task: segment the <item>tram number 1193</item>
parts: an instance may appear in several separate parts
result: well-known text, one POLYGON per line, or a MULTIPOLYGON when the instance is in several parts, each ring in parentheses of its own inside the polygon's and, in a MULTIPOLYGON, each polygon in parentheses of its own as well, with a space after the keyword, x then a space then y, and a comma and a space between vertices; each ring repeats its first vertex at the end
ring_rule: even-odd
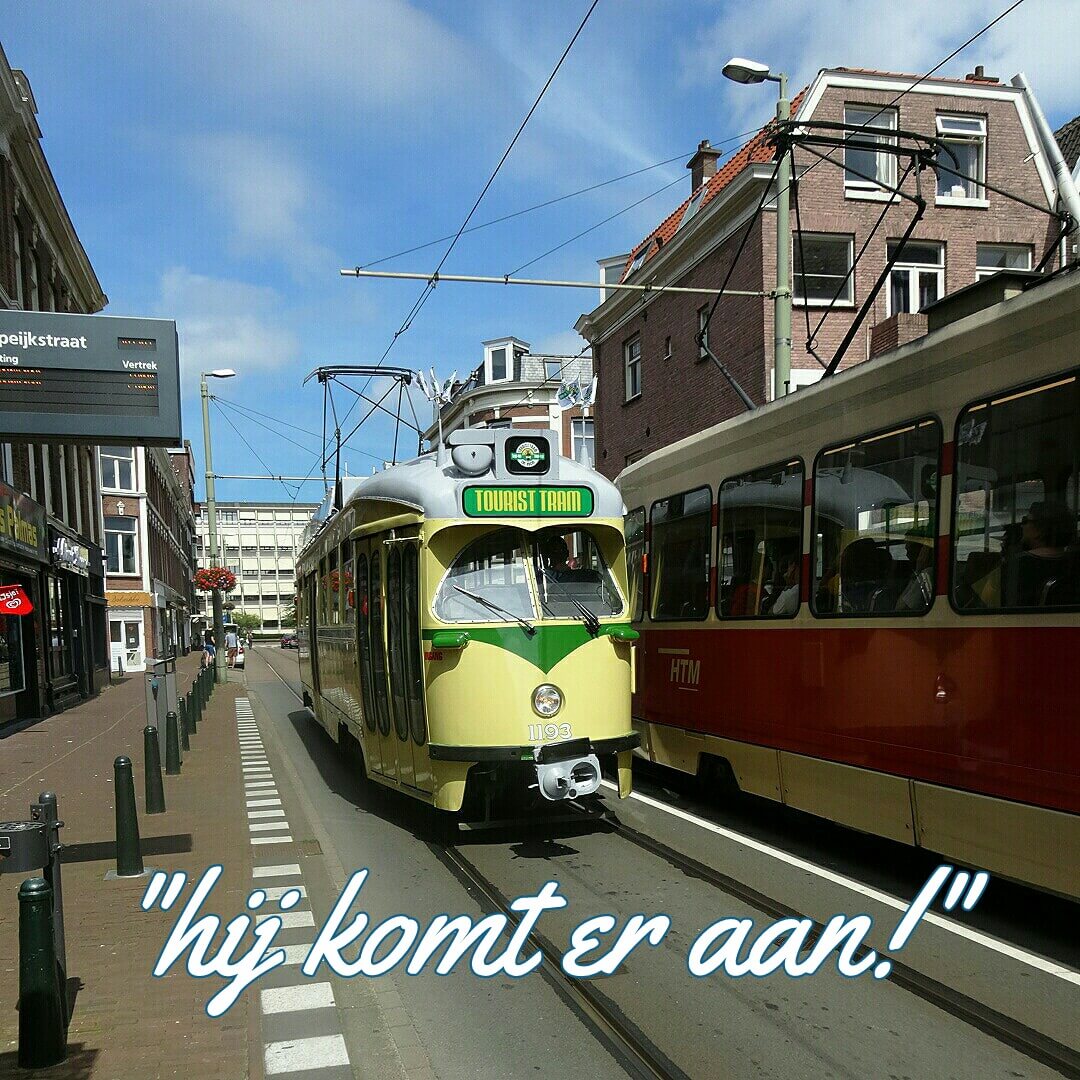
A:
POLYGON ((567 740, 572 738, 572 726, 568 723, 557 724, 549 723, 543 724, 528 725, 528 741, 533 742, 567 740))

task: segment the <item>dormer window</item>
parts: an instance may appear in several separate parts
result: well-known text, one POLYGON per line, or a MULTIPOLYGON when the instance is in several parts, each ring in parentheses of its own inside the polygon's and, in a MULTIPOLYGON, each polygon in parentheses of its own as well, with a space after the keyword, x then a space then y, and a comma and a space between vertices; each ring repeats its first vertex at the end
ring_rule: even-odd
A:
POLYGON ((484 342, 484 383, 488 384, 514 380, 515 370, 521 367, 517 359, 528 352, 527 344, 511 337, 484 342))
POLYGON ((489 381, 497 381, 507 379, 507 349, 503 347, 491 349, 489 356, 490 377, 489 381))
POLYGON ((649 254, 653 251, 657 249, 659 245, 657 239, 651 239, 641 246, 634 255, 631 263, 626 275, 628 277, 641 267, 649 254))
POLYGON ((708 188, 708 184, 703 184, 692 196, 682 217, 676 229, 681 229, 696 213, 702 204, 703 198, 708 188))

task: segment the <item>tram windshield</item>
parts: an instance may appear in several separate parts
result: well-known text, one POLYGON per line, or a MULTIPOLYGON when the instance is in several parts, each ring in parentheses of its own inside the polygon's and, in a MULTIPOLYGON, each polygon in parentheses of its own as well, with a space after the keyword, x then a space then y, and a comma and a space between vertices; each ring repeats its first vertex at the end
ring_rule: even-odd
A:
POLYGON ((533 534, 511 527, 496 529, 467 544, 454 561, 440 585, 434 604, 434 614, 443 622, 465 623, 472 622, 532 621, 538 619, 593 619, 621 614, 624 604, 596 539, 588 529, 560 526, 553 526, 533 534))

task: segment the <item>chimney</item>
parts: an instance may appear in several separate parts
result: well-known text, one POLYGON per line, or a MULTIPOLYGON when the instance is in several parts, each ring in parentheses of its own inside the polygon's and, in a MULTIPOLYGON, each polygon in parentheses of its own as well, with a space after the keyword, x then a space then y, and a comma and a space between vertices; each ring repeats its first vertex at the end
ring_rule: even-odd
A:
POLYGON ((687 162, 686 167, 692 171, 692 192, 697 190, 702 184, 717 172, 716 163, 722 152, 711 147, 709 140, 705 139, 700 142, 698 149, 694 156, 687 162))
POLYGON ((999 78, 992 76, 987 76, 983 65, 977 65, 973 72, 969 73, 965 76, 965 80, 971 82, 995 84, 999 82, 999 78))

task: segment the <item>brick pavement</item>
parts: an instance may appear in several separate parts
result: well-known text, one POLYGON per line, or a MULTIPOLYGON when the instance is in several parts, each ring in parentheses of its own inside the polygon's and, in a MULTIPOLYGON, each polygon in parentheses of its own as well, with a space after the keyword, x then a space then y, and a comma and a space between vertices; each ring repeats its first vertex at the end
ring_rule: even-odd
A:
MULTIPOLYGON (((178 777, 164 777, 167 813, 148 817, 144 807, 142 730, 145 724, 141 674, 109 687, 94 700, 0 739, 0 820, 28 819, 30 802, 44 789, 57 791, 65 855, 63 878, 69 978, 82 980, 69 1031, 69 1059, 62 1065, 35 1073, 17 1068, 18 947, 0 948, 0 1077, 44 1076, 66 1080, 129 1080, 179 1076, 231 1080, 261 1074, 261 1046, 250 992, 218 1020, 205 1016, 205 1001, 221 983, 217 977, 198 981, 179 969, 157 980, 150 974, 176 914, 139 909, 146 880, 106 881, 106 871, 115 868, 114 839, 113 760, 122 753, 132 758, 144 862, 150 868, 187 871, 190 878, 217 861, 225 866, 209 908, 228 917, 243 910, 251 879, 251 858, 235 729, 235 697, 244 691, 235 672, 232 684, 218 687, 178 777)), ((19 875, 0 876, 0 942, 17 943, 19 875)), ((178 685, 187 688, 199 665, 195 655, 180 660, 178 685)))

